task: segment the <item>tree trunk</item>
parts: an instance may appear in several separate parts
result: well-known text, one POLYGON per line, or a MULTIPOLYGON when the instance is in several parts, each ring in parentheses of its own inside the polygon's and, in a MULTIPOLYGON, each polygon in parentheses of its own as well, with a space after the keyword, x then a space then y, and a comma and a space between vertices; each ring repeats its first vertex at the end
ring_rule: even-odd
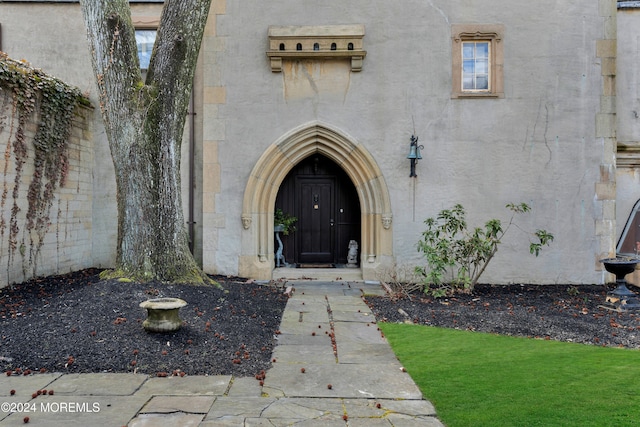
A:
POLYGON ((198 55, 211 0, 167 0, 165 4, 146 80, 142 79, 128 0, 80 0, 87 30, 100 101, 100 105, 115 168, 118 211, 118 229, 116 274, 141 281, 156 279, 166 282, 204 283, 210 281, 197 265, 188 248, 188 240, 183 217, 180 178, 180 149, 189 99, 198 55))

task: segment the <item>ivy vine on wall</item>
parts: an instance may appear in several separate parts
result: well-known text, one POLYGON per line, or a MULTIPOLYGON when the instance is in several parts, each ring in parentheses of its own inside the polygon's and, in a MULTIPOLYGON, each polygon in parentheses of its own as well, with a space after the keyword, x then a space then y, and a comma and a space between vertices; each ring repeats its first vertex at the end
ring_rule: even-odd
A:
POLYGON ((3 104, 0 108, 0 132, 7 128, 9 137, 4 155, 4 179, 0 201, 0 251, 4 252, 5 237, 8 244, 8 268, 12 264, 18 252, 23 258, 23 274, 30 266, 36 275, 37 260, 50 224, 50 212, 57 187, 64 186, 68 171, 68 143, 75 109, 80 104, 89 105, 87 98, 82 95, 80 90, 29 66, 26 62, 12 60, 4 53, 0 51, 0 98, 3 104), (33 174, 30 178, 27 199, 26 221, 23 226, 22 235, 18 215, 21 210, 19 198, 24 169, 31 147, 35 157, 30 161, 34 166, 33 174), (13 153, 14 175, 13 189, 7 181, 13 153), (9 223, 4 219, 10 190, 11 203, 9 223), (35 122, 35 129, 28 127, 35 122))

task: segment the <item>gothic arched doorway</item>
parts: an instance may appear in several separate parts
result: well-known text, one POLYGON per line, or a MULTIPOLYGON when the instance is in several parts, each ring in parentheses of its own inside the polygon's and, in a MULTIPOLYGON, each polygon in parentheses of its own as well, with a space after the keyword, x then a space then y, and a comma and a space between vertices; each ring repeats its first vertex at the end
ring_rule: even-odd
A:
POLYGON ((301 161, 288 174, 280 186, 274 207, 298 218, 295 232, 283 238, 285 260, 289 264, 296 264, 300 266, 319 265, 327 267, 345 265, 347 261, 349 243, 352 239, 360 244, 360 205, 355 187, 346 173, 332 160, 321 154, 314 154, 301 161))
POLYGON ((335 163, 348 177, 355 189, 360 209, 360 248, 359 260, 364 280, 375 280, 377 269, 393 263, 392 233, 392 218, 389 192, 379 166, 365 147, 349 136, 324 124, 313 122, 293 130, 268 147, 255 164, 245 187, 241 220, 244 231, 241 237, 241 254, 238 261, 239 275, 260 279, 271 279, 274 266, 274 210, 278 193, 289 172, 306 159, 320 154, 335 163))

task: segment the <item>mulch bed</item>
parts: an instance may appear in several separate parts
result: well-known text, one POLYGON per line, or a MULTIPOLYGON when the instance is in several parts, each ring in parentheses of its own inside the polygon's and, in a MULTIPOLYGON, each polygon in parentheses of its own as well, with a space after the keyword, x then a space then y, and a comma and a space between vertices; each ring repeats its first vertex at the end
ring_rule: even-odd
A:
POLYGON ((367 297, 367 302, 379 321, 404 322, 491 333, 615 347, 640 348, 640 312, 618 312, 603 308, 607 291, 615 286, 589 285, 511 285, 507 286, 477 285, 473 294, 460 294, 447 298, 434 298, 415 292, 403 298, 394 299, 386 297, 367 297))
POLYGON ((15 374, 30 372, 55 372, 76 373, 99 372, 134 372, 154 375, 215 374, 231 374, 237 376, 253 376, 270 367, 276 335, 287 299, 280 286, 252 284, 243 279, 211 276, 224 286, 224 290, 203 286, 126 283, 113 280, 100 280, 98 269, 89 269, 66 275, 36 279, 0 290, 0 369, 15 374), (139 302, 158 297, 175 297, 184 299, 189 305, 179 310, 183 325, 179 331, 168 333, 148 333, 141 325, 147 316, 145 310, 139 307, 139 302))

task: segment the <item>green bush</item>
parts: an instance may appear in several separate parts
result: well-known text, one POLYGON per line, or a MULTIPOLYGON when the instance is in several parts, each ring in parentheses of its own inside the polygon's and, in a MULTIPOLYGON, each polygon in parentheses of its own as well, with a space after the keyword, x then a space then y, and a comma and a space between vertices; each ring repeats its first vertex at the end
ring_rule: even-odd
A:
POLYGON ((297 217, 295 217, 283 212, 281 208, 277 208, 274 214, 274 227, 282 226, 282 234, 286 236, 292 232, 296 231, 295 223, 297 222, 297 217))
MULTIPOLYGON (((418 251, 423 252, 426 259, 427 267, 416 267, 416 273, 422 276, 426 292, 436 296, 443 296, 451 292, 460 291, 472 292, 480 277, 495 254, 502 239, 513 223, 514 215, 528 212, 530 208, 526 203, 505 205, 512 213, 508 225, 503 228, 501 221, 497 219, 492 219, 486 222, 484 228, 478 227, 469 232, 465 218, 465 211, 462 205, 457 204, 451 209, 442 210, 436 218, 431 217, 424 221, 427 227, 422 236, 422 240, 418 242, 418 251)), ((536 241, 530 241, 530 253, 538 256, 543 245, 549 245, 554 236, 545 230, 538 230, 531 235, 536 237, 536 241)))

